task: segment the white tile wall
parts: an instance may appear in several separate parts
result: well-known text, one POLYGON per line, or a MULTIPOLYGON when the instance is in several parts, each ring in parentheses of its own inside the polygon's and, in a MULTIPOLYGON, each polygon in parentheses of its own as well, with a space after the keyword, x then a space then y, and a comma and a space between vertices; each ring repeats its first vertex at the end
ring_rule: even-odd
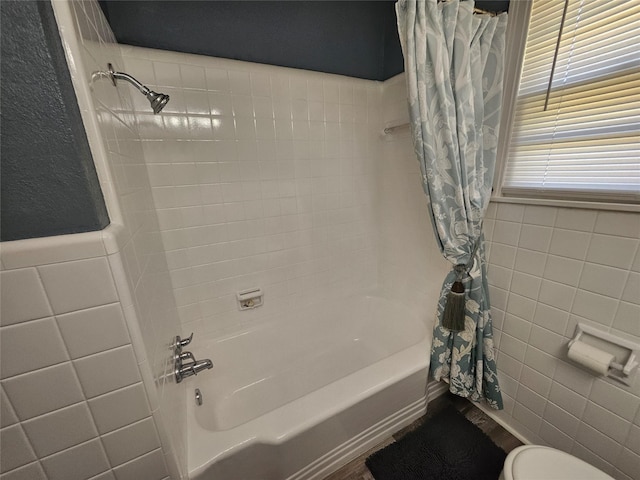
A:
POLYGON ((85 399, 71 362, 65 362, 50 367, 44 368, 25 374, 12 377, 6 380, 3 385, 8 397, 13 405, 18 416, 23 421, 79 402, 85 399), (49 392, 48 395, 42 395, 42 391, 49 392))
POLYGON ((140 375, 137 369, 124 369, 137 361, 130 344, 117 348, 85 357, 74 361, 76 371, 82 383, 86 396, 90 398, 127 386, 140 381, 140 375))
POLYGON ((619 479, 637 478, 640 462, 635 434, 640 422, 640 378, 636 377, 631 387, 597 377, 571 363, 566 357, 567 345, 578 321, 635 341, 640 341, 640 287, 637 283, 638 264, 634 264, 640 244, 640 214, 508 204, 491 204, 486 233, 490 243, 489 274, 497 341, 499 348, 498 364, 506 408, 499 416, 531 440, 560 448, 586 460, 619 479), (515 263, 505 260, 504 248, 514 250, 515 263))
POLYGON ((146 480, 166 480, 166 471, 164 467, 164 459, 160 449, 157 449, 140 457, 115 468, 114 473, 117 480, 139 480, 143 478, 146 480))
POLYGON ((87 355, 92 352, 101 352, 130 343, 130 339, 127 330, 122 310, 118 303, 113 303, 94 308, 82 310, 67 314, 57 316, 58 324, 71 358, 76 359, 87 355))
MULTIPOLYGON (((2 325, 0 329, 1 394, 0 399, 2 425, 0 431, 0 480, 41 479, 82 480, 107 472, 132 458, 108 457, 107 436, 114 429, 151 421, 151 411, 138 371, 138 361, 133 353, 127 328, 123 321, 121 305, 113 291, 114 279, 104 256, 89 259, 0 271, 2 293, 2 325), (62 288, 50 288, 51 282, 84 285, 83 298, 78 300, 74 291, 62 288), (32 298, 34 308, 21 299, 32 298), (49 316, 55 311, 67 312, 61 315, 49 316), (69 312, 72 304, 81 309, 69 312), (105 363, 102 358, 112 359, 105 363)), ((145 435, 145 451, 134 451, 137 458, 161 446, 154 429, 153 435, 145 435)), ((167 472, 165 463, 158 467, 167 472)), ((9 256, 3 252, 3 260, 9 256)))
POLYGON ((119 465, 152 451, 156 449, 159 445, 159 440, 156 431, 153 419, 149 417, 136 423, 130 424, 120 429, 114 431, 103 436, 103 440, 107 456, 111 463, 115 465, 119 465))
POLYGON ((52 315, 52 312, 46 299, 46 295, 35 268, 28 268, 9 271, 5 273, 4 280, 0 286, 0 294, 3 300, 0 306, 0 321, 2 326, 21 322, 52 315))
POLYGON ((150 409, 141 383, 137 383, 130 386, 122 388, 106 394, 90 399, 88 403, 96 423, 97 428, 100 433, 107 433, 116 429, 133 423, 147 415, 150 409), (120 408, 125 404, 127 408, 120 408))
POLYGON ((41 278, 55 314, 61 314, 86 308, 96 305, 102 305, 117 301, 117 295, 106 258, 102 257, 94 259, 46 265, 39 268, 41 278))
POLYGON ((31 463, 25 466, 13 470, 5 475, 4 479, 5 478, 9 480, 47 480, 44 471, 39 463, 31 463))
POLYGON ((0 459, 2 460, 1 471, 8 471, 33 461, 36 457, 31 447, 22 427, 18 424, 0 430, 0 437, 3 447, 0 459))
POLYGON ((100 441, 96 440, 92 440, 52 456, 42 459, 41 463, 49 480, 81 480, 102 473, 107 476, 110 472, 103 472, 109 466, 100 441))
POLYGON ((375 82, 220 59, 127 47, 123 47, 126 70, 171 95, 171 101, 160 116, 153 116, 144 100, 134 102, 147 166, 181 321, 186 329, 199 335, 229 333, 287 310, 317 301, 373 288, 377 285, 376 237, 375 224, 377 137, 379 133, 380 84, 375 82), (264 306, 252 311, 239 312, 234 298, 237 291, 260 286, 265 294, 264 306))
POLYGON ((5 378, 48 366, 68 360, 68 356, 54 318, 50 317, 1 328, 3 333, 0 339, 0 345, 2 352, 2 363, 0 367, 0 374, 5 378), (24 352, 30 352, 30 355, 24 355, 24 352))

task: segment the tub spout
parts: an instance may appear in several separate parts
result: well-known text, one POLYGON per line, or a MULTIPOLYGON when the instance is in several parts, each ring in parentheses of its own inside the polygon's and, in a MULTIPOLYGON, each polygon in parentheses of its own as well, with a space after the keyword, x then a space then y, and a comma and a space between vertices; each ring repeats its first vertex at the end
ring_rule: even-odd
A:
POLYGON ((214 366, 210 359, 205 359, 203 360, 190 362, 190 363, 181 365, 175 370, 175 374, 176 382, 179 383, 186 377, 193 376, 206 369, 210 369, 214 366))
POLYGON ((205 360, 196 361, 192 366, 193 369, 195 374, 196 374, 205 369, 212 369, 213 365, 212 361, 209 359, 203 359, 205 360))

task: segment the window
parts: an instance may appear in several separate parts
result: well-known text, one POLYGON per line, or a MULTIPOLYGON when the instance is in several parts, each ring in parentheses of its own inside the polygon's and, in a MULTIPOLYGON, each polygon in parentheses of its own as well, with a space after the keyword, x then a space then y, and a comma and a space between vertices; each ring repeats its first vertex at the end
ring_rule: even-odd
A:
POLYGON ((640 203, 640 2, 628 0, 566 0, 533 0, 520 81, 511 117, 511 131, 502 150, 503 170, 502 196, 539 197, 640 203))

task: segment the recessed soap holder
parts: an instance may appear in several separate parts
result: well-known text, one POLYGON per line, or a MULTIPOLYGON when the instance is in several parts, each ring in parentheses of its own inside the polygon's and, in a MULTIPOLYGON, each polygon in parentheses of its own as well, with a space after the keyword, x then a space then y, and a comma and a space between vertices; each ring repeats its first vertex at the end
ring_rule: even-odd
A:
POLYGON ((238 292, 237 297, 239 310, 244 310, 253 309, 263 305, 263 291, 259 288, 253 288, 238 292))

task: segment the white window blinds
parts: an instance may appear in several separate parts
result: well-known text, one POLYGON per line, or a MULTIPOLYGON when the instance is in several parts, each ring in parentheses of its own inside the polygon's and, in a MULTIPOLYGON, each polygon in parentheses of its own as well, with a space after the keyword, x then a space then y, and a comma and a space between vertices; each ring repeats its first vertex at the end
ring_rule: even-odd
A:
POLYGON ((591 199, 605 198, 617 201, 640 202, 640 0, 569 0, 560 43, 558 39, 565 2, 554 0, 534 0, 527 39, 522 74, 518 92, 502 190, 503 194, 591 199), (558 52, 546 111, 544 107, 557 44, 558 52))

